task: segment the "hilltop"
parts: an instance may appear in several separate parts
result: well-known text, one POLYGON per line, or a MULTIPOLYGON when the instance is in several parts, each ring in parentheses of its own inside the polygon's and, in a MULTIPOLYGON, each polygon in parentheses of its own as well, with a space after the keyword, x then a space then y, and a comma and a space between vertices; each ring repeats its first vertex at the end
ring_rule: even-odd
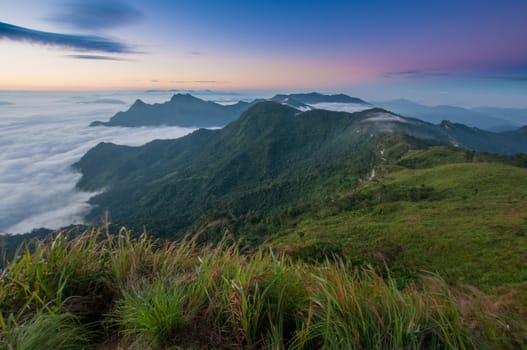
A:
MULTIPOLYGON (((482 288, 491 289, 507 286, 511 288, 517 287, 527 292, 527 262, 519 258, 527 248, 525 237, 527 233, 527 188, 525 184, 527 169, 486 161, 466 162, 463 152, 435 147, 430 149, 411 151, 399 160, 395 169, 346 193, 340 193, 330 201, 303 211, 297 211, 296 216, 287 218, 272 235, 269 244, 275 247, 281 246, 293 255, 308 258, 316 256, 317 249, 334 249, 334 252, 353 259, 356 264, 373 264, 381 269, 388 265, 395 277, 410 278, 423 270, 441 273, 450 283, 476 285, 482 288)), ((523 301, 527 304, 527 293, 523 301)))

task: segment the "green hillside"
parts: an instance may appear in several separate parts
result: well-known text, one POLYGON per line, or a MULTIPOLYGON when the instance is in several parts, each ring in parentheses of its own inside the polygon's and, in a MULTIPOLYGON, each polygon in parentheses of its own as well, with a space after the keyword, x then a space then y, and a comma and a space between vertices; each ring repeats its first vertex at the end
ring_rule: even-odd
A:
POLYGON ((144 225, 154 234, 175 239, 201 219, 227 215, 237 216, 251 214, 267 216, 306 203, 316 202, 354 188, 363 180, 368 178, 373 170, 380 171, 383 167, 395 162, 410 149, 421 149, 435 144, 462 145, 467 149, 507 153, 515 149, 523 149, 524 135, 520 133, 505 136, 453 124, 432 125, 418 120, 401 117, 380 109, 372 109, 356 113, 350 113, 315 110, 302 113, 293 108, 272 102, 261 102, 253 106, 238 119, 220 130, 199 130, 180 139, 155 141, 140 147, 132 147, 103 143, 90 150, 76 165, 83 175, 77 186, 84 191, 105 191, 91 199, 95 207, 87 219, 94 223, 101 218, 105 210, 109 210, 112 222, 142 231, 144 225))
MULTIPOLYGON (((329 205, 310 211, 289 222, 276 232, 269 244, 282 247, 294 255, 308 258, 310 253, 326 244, 329 248, 358 263, 365 264, 369 263, 381 267, 385 264, 403 278, 422 270, 438 272, 452 282, 473 284, 488 289, 503 286, 527 286, 527 262, 524 258, 527 251, 527 169, 495 163, 460 163, 442 165, 424 169, 405 169, 392 172, 332 201, 329 205)), ((401 163, 427 158, 431 152, 444 154, 446 162, 461 161, 462 152, 448 152, 442 148, 415 152, 410 156, 403 157, 401 163)))
MULTIPOLYGON (((353 187, 369 172, 380 156, 377 147, 383 136, 370 124, 360 123, 369 113, 350 114, 316 110, 300 114, 293 108, 269 102, 257 104, 239 119, 220 130, 200 130, 178 140, 155 141, 141 147, 129 147, 110 144, 100 144, 86 154, 76 165, 84 174, 78 185, 83 190, 109 189, 92 200, 98 206, 90 217, 94 219, 100 217, 105 209, 109 209, 113 221, 131 227, 145 225, 156 234, 173 237, 187 228, 197 219, 213 212, 229 212, 237 216, 251 210, 264 214, 353 187)), ((426 142, 402 138, 418 145, 426 142)))

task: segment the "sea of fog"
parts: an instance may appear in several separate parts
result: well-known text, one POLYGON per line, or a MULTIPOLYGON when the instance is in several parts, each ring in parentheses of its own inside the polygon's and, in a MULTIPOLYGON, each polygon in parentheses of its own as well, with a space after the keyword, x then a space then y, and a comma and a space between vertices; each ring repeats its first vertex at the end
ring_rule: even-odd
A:
MULTIPOLYGON (((135 146, 144 144, 155 139, 174 139, 192 132, 193 128, 167 127, 150 127, 134 128, 112 127, 88 127, 90 122, 96 120, 107 120, 117 112, 126 109, 138 98, 148 103, 167 101, 175 93, 170 91, 94 93, 64 92, 10 92, 0 91, 0 233, 24 233, 40 227, 55 229, 74 223, 82 223, 84 215, 91 209, 88 200, 95 194, 79 191, 74 187, 81 175, 70 167, 76 162, 92 147, 103 141, 135 146)), ((226 104, 244 100, 251 100, 253 96, 204 91, 192 93, 197 97, 226 104)))

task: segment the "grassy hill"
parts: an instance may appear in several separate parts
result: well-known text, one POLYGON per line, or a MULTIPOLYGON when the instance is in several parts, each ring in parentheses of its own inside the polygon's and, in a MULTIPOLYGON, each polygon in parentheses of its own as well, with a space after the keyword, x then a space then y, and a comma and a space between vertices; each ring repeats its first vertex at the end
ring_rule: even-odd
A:
POLYGON ((106 183, 112 188, 104 202, 117 208, 137 225, 145 222, 165 225, 167 236, 178 237, 184 232, 195 232, 194 238, 167 242, 124 230, 105 235, 92 230, 70 240, 61 234, 47 242, 24 249, 0 274, 0 349, 34 349, 40 347, 63 349, 172 349, 176 348, 257 349, 520 349, 526 344, 527 290, 527 172, 524 155, 502 156, 437 146, 399 132, 374 134, 377 127, 362 121, 372 117, 371 112, 355 114, 314 111, 300 116, 293 108, 263 104, 260 114, 251 114, 220 131, 201 131, 176 141, 156 141, 139 148, 102 144, 82 158, 83 187, 95 189, 106 183), (187 216, 188 226, 182 231, 170 231, 176 219, 187 216), (217 205, 216 209, 207 213, 201 202, 217 205), (285 125, 283 111, 291 122, 285 125), (325 121, 329 116, 337 126, 325 121))
MULTIPOLYGON (((325 242, 330 247, 338 246, 338 253, 358 263, 370 263, 382 268, 384 264, 401 276, 411 275, 421 270, 438 272, 450 282, 462 284, 467 283, 488 289, 504 286, 527 286, 527 262, 524 258, 527 248, 527 169, 492 163, 460 163, 443 165, 424 169, 404 169, 390 173, 332 201, 329 205, 302 215, 289 222, 277 231, 269 243, 274 246, 282 246, 296 256, 309 257, 315 247, 323 247, 325 242)), ((415 153, 416 159, 430 150, 415 153)), ((409 157, 403 157, 403 161, 408 161, 409 157)))

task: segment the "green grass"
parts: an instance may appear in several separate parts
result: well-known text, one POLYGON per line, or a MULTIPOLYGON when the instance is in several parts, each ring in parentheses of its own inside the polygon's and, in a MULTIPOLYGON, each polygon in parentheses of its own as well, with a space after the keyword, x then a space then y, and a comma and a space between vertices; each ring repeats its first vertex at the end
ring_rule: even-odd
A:
POLYGON ((161 349, 178 348, 263 349, 373 349, 479 349, 520 348, 525 339, 527 328, 508 305, 500 306, 497 299, 474 288, 451 288, 438 276, 428 274, 401 287, 390 275, 382 277, 370 268, 362 268, 336 260, 312 264, 263 248, 250 251, 226 238, 215 246, 197 246, 194 240, 170 243, 154 240, 143 235, 133 240, 125 230, 118 235, 105 237, 94 230, 69 241, 60 236, 46 244, 38 245, 34 254, 23 253, 3 271, 0 280, 0 348, 13 349, 48 348, 52 349, 111 348, 161 349), (97 313, 97 317, 86 317, 86 309, 102 305, 107 312, 97 313), (110 292, 111 298, 100 300, 100 290, 110 292), (74 264, 83 259, 85 270, 74 264), (79 288, 79 280, 85 288, 79 288))
POLYGON ((154 285, 148 284, 141 287, 136 287, 132 292, 125 292, 120 300, 116 304, 115 312, 116 323, 122 327, 124 334, 134 335, 147 346, 161 347, 165 344, 170 344, 177 332, 182 330, 192 315, 186 307, 188 303, 186 299, 192 296, 190 292, 183 289, 180 285, 175 283, 167 286, 162 286, 160 282, 154 285))
POLYGON ((5 350, 24 350, 47 349, 62 349, 75 350, 88 349, 89 342, 89 335, 86 329, 79 324, 77 319, 73 315, 66 313, 58 314, 36 313, 32 318, 19 324, 12 316, 5 320, 0 313, 1 330, 0 335, 0 349, 5 350))
POLYGON ((372 264, 381 267, 387 264, 393 272, 409 275, 424 270, 441 273, 449 283, 472 284, 489 291, 503 286, 524 287, 527 282, 527 261, 524 256, 527 249, 527 169, 492 163, 463 163, 443 165, 427 169, 406 169, 388 173, 382 179, 367 183, 350 193, 334 199, 332 203, 314 213, 310 212, 292 220, 275 234, 269 242, 271 246, 282 247, 296 256, 309 257, 313 255, 313 247, 337 246, 339 254, 359 263, 372 264))

